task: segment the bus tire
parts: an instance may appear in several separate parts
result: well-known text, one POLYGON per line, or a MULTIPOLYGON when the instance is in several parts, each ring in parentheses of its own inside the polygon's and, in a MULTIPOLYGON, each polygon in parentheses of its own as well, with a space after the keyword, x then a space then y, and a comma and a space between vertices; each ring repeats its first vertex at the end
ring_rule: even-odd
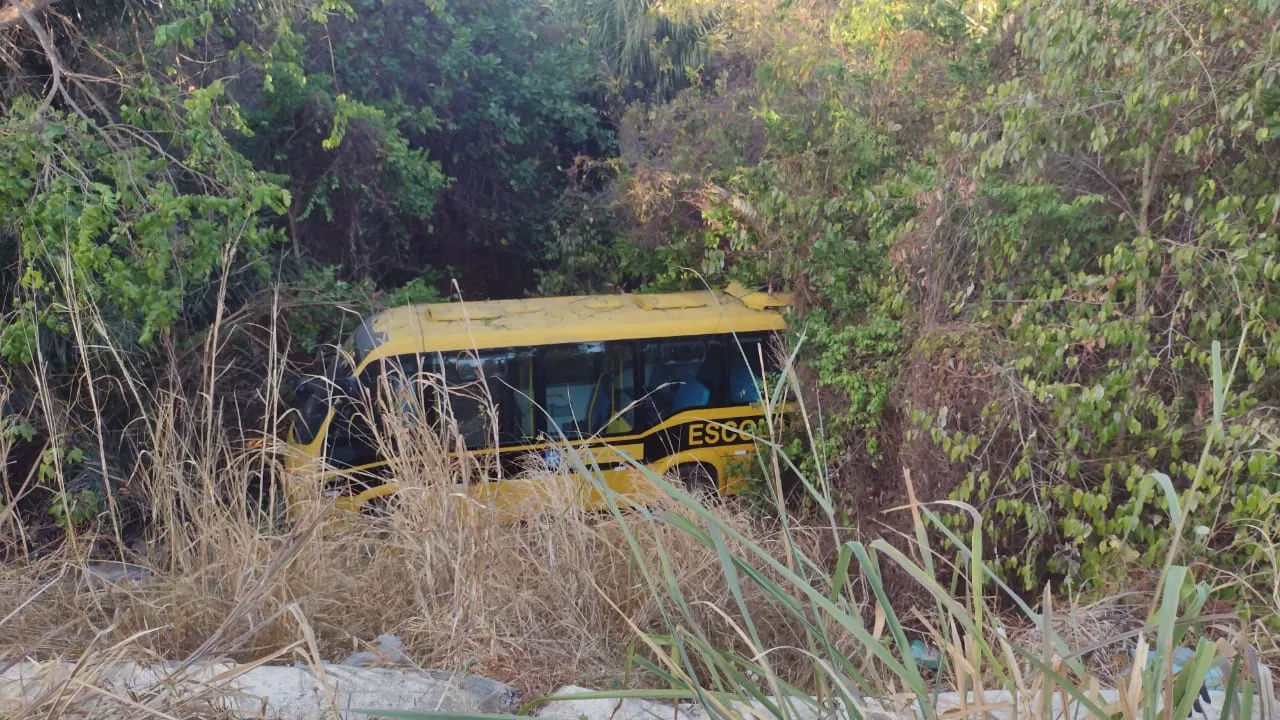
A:
POLYGON ((688 463, 677 466, 674 475, 687 491, 696 496, 703 496, 714 497, 718 495, 718 479, 715 467, 702 463, 688 463))

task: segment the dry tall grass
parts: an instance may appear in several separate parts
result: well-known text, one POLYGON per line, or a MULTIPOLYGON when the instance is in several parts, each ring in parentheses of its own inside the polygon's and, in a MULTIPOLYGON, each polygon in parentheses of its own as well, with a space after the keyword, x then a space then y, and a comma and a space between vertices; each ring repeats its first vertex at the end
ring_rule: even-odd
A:
MULTIPOLYGON (((149 510, 149 534, 121 558, 151 569, 146 579, 105 584, 86 568, 94 537, 74 533, 56 553, 25 555, 0 568, 0 668, 23 657, 81 659, 90 670, 115 659, 336 661, 383 633, 396 633, 418 664, 489 675, 540 695, 565 682, 608 687, 657 682, 690 696, 756 697, 817 691, 826 698, 909 690, 924 701, 930 687, 1016 689, 1020 702, 1050 692, 1071 696, 1094 716, 1154 717, 1157 693, 1189 708, 1210 667, 1238 662, 1228 678, 1270 686, 1248 628, 1217 632, 1227 617, 1201 612, 1211 590, 1182 565, 1170 564, 1146 606, 1134 646, 1140 658, 1150 649, 1158 662, 1127 672, 1125 708, 1100 708, 1085 648, 1046 611, 1021 610, 1039 643, 1018 639, 992 606, 990 592, 1008 592, 984 564, 980 530, 962 540, 925 507, 912 503, 914 543, 906 553, 879 539, 864 545, 835 530, 836 509, 823 478, 804 478, 808 495, 827 519, 823 528, 798 527, 781 511, 782 524, 769 526, 724 502, 708 507, 672 485, 658 508, 584 514, 561 484, 549 512, 533 521, 507 524, 484 512, 461 514, 454 487, 486 478, 488 469, 445 452, 451 438, 423 427, 416 407, 392 412, 379 441, 403 490, 387 516, 373 519, 338 518, 311 507, 294 523, 250 501, 251 485, 272 451, 244 447, 245 429, 226 421, 219 402, 218 332, 208 344, 201 393, 146 393, 139 379, 126 382, 139 396, 150 443, 128 484, 149 510), (882 581, 880 565, 901 567, 927 591, 936 608, 903 607, 882 581), (1184 638, 1196 643, 1196 659, 1176 687, 1163 668, 1184 638), (907 633, 939 646, 941 668, 933 673, 914 661, 907 633), (944 588, 936 579, 947 559, 957 559, 958 588, 944 588), (624 677, 634 653, 650 661, 648 678, 624 677), (929 544, 933 532, 948 534, 960 558, 929 544), (677 647, 680 657, 665 656, 664 641, 677 647)), ((91 690, 86 684, 66 684, 64 695, 41 699, 28 709, 33 716, 55 716, 91 690)), ((96 523, 98 532, 122 547, 117 503, 96 523)), ((273 357, 264 386, 268 407, 275 407, 284 363, 273 357)), ((258 432, 277 436, 284 419, 269 413, 258 432)), ((1177 493, 1165 489, 1172 516, 1179 517, 1177 493)), ((772 455, 770 477, 780 477, 780 458, 772 455)))
MULTIPOLYGON (((488 675, 537 693, 567 682, 606 685, 639 680, 622 677, 636 644, 632 623, 645 630, 661 630, 660 607, 637 571, 636 556, 619 525, 627 521, 651 563, 661 547, 673 561, 672 572, 685 597, 702 608, 727 645, 736 641, 730 626, 711 609, 734 605, 716 554, 666 524, 581 512, 566 492, 554 499, 554 510, 538 521, 510 524, 485 515, 462 518, 446 500, 457 484, 484 479, 486 468, 447 457, 439 437, 425 431, 412 412, 394 416, 381 440, 399 482, 408 486, 389 515, 375 520, 334 517, 315 507, 296 523, 283 522, 277 507, 260 508, 252 499, 252 481, 271 458, 271 448, 247 449, 241 439, 256 432, 280 433, 288 420, 270 416, 261 428, 244 429, 227 422, 219 398, 218 331, 210 338, 202 391, 194 398, 177 393, 154 393, 141 398, 151 443, 128 483, 131 493, 145 497, 149 527, 144 540, 121 552, 121 560, 150 570, 147 578, 104 583, 88 570, 93 537, 77 533, 53 554, 28 553, 0 569, 0 668, 7 658, 258 659, 276 655, 276 663, 321 658, 336 662, 386 632, 401 637, 415 663, 488 675), (394 452, 395 447, 413 447, 413 458, 394 452)), ((715 513, 761 546, 782 548, 782 534, 724 503, 715 513)), ((795 621, 761 603, 762 632, 777 645, 789 645, 796 634, 795 621)), ((273 356, 263 384, 269 407, 275 407, 285 363, 273 356)), ((107 540, 117 535, 109 507, 95 527, 107 540)), ((145 388, 138 379, 129 379, 128 387, 145 388)))

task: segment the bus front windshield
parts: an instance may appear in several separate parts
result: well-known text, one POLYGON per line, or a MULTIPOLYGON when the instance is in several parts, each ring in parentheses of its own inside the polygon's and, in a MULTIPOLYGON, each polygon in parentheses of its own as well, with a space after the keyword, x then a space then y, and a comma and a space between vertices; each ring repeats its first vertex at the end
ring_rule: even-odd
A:
POLYGON ((293 425, 294 438, 300 443, 307 444, 313 442, 333 403, 341 394, 340 387, 343 380, 352 376, 352 370, 349 364, 336 355, 327 360, 323 377, 309 377, 299 384, 297 391, 298 406, 293 425))

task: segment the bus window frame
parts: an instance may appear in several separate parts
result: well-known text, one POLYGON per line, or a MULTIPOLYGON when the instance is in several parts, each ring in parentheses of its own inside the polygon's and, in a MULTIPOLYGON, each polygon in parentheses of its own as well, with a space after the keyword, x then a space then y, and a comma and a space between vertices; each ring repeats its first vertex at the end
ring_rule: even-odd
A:
MULTIPOLYGON (((535 397, 530 400, 540 406, 545 404, 539 396, 539 364, 541 360, 543 345, 526 346, 508 346, 478 350, 432 351, 416 354, 433 356, 436 368, 435 373, 441 380, 440 384, 432 383, 427 387, 434 397, 423 401, 427 406, 430 422, 434 423, 440 421, 439 412, 440 395, 444 394, 443 400, 452 403, 451 397, 470 397, 458 389, 483 381, 486 396, 492 401, 494 394, 491 377, 482 370, 487 357, 511 354, 516 362, 528 361, 535 389, 535 397), (476 377, 455 383, 449 381, 450 363, 453 363, 453 373, 458 373, 456 359, 464 356, 477 360, 481 370, 476 377)), ((487 439, 483 445, 466 445, 466 452, 500 451, 504 449, 539 443, 538 439, 544 419, 540 413, 534 412, 534 426, 527 437, 504 441, 499 427, 497 447, 493 446, 487 439)), ((509 382, 509 378, 504 375, 497 383, 517 393, 523 392, 509 382)), ((484 433, 489 440, 493 439, 492 426, 484 433)), ((407 353, 399 357, 414 355, 407 353)))
MULTIPOLYGON (((644 435, 679 415, 723 408, 738 408, 761 404, 761 400, 733 402, 728 393, 731 367, 735 354, 744 355, 750 369, 761 359, 759 382, 769 373, 779 371, 771 354, 773 343, 780 339, 780 331, 765 330, 745 333, 728 332, 700 335, 677 335, 602 341, 606 354, 620 346, 625 346, 630 354, 633 391, 633 428, 608 434, 606 427, 579 440, 644 435), (681 410, 642 425, 646 413, 641 411, 647 393, 644 350, 646 346, 682 342, 722 343, 724 353, 720 366, 720 386, 705 405, 681 410), (746 345, 758 343, 764 356, 757 359, 746 345)), ((376 413, 378 387, 369 385, 382 379, 388 365, 403 367, 403 359, 414 359, 415 374, 406 378, 412 383, 422 373, 439 375, 441 383, 425 383, 422 400, 428 424, 439 421, 438 394, 452 395, 446 364, 451 356, 462 354, 479 358, 489 354, 529 353, 534 390, 534 424, 530 437, 508 445, 499 440, 496 448, 487 443, 481 446, 465 448, 467 452, 501 451, 508 448, 552 444, 560 441, 549 436, 549 419, 547 415, 547 356, 552 349, 580 347, 583 343, 574 342, 452 351, 426 350, 382 358, 364 367, 357 378, 356 387, 372 394, 376 413), (429 391, 434 397, 425 397, 429 391)), ((325 457, 329 457, 334 427, 332 422, 325 432, 325 457)), ((487 386, 490 378, 481 375, 487 386)), ((371 423, 381 419, 376 414, 371 423)), ((335 406, 334 420, 339 415, 335 406)))
POLYGON ((780 373, 782 369, 775 361, 773 344, 781 340, 781 334, 777 331, 761 331, 727 336, 733 339, 731 355, 725 355, 723 386, 726 396, 726 401, 723 407, 746 407, 762 403, 766 391, 774 388, 763 384, 770 373, 780 373), (731 381, 731 363, 739 359, 743 359, 754 376, 757 362, 760 373, 754 380, 760 384, 757 389, 758 395, 757 400, 733 402, 728 397, 731 381), (760 350, 760 357, 754 356, 746 345, 757 342, 760 350))
MULTIPOLYGON (((637 397, 631 400, 633 421, 638 417, 639 404, 637 402, 641 389, 639 382, 641 378, 639 347, 640 340, 625 339, 623 340, 591 341, 530 346, 542 350, 536 354, 535 369, 535 394, 540 412, 536 413, 537 437, 545 437, 547 442, 559 442, 559 438, 551 439, 547 405, 547 358, 554 350, 578 348, 586 344, 597 343, 603 346, 603 353, 606 357, 618 347, 625 347, 630 357, 633 392, 637 397)), ((607 422, 605 427, 576 439, 587 440, 594 438, 622 437, 637 434, 646 430, 636 428, 610 433, 607 422)), ((614 416, 610 416, 611 423, 614 416)))

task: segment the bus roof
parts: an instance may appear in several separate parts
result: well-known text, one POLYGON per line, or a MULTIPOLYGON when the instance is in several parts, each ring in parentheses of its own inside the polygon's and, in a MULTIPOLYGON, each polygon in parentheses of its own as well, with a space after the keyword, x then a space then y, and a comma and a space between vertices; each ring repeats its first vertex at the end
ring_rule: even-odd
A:
POLYGON ((385 310, 366 319, 356 334, 357 365, 362 366, 379 359, 426 352, 451 352, 583 342, 784 330, 782 310, 790 303, 788 296, 750 291, 735 283, 723 291, 603 295, 405 305, 385 310))

